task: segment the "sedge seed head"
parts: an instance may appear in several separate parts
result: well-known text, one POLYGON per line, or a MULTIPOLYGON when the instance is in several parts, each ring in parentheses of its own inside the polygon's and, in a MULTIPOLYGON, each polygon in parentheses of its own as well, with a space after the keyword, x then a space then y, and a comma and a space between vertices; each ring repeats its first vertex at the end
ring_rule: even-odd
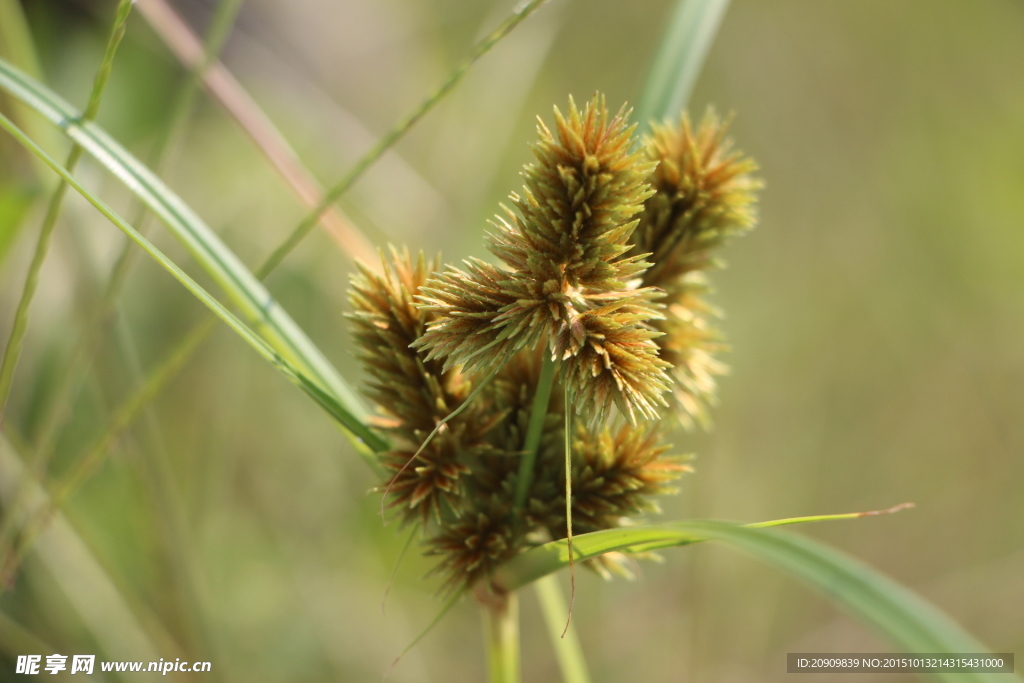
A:
POLYGON ((631 255, 647 254, 652 266, 642 274, 643 286, 659 288, 666 293, 662 301, 664 317, 651 323, 651 327, 662 334, 655 338, 660 358, 669 364, 675 412, 685 427, 708 423, 708 406, 714 403, 716 386, 714 376, 724 374, 726 367, 713 356, 725 347, 720 334, 712 324, 716 312, 702 297, 708 291, 704 271, 718 264, 714 252, 732 237, 745 233, 756 224, 756 200, 763 183, 753 175, 758 166, 748 157, 733 149, 732 142, 726 137, 728 126, 710 109, 696 128, 684 113, 676 125, 656 125, 643 145, 648 159, 659 164, 650 179, 655 193, 646 200, 631 255))
POLYGON ((553 131, 540 121, 534 163, 525 166, 523 193, 511 195, 512 207, 494 221, 488 247, 503 263, 502 269, 476 260, 466 262, 466 269, 450 269, 426 285, 419 300, 425 311, 437 316, 414 347, 427 351, 427 359, 444 358, 446 366, 462 365, 467 372, 479 371, 521 349, 545 346, 567 366, 567 388, 578 400, 579 412, 594 423, 603 421, 615 404, 630 422, 654 416, 670 383, 653 338, 658 334, 647 323, 661 316, 653 302, 661 293, 655 288, 640 286, 640 278, 649 265, 640 255, 626 255, 645 200, 653 195, 647 180, 656 163, 644 158, 643 151, 632 151, 632 130, 625 109, 612 116, 599 95, 580 110, 571 99, 566 116, 556 108, 553 131))
POLYGON ((403 522, 424 521, 432 514, 439 519, 442 502, 450 505, 458 499, 463 477, 470 472, 464 461, 467 453, 486 448, 486 434, 498 421, 486 401, 481 401, 447 424, 443 432, 410 463, 412 456, 434 427, 466 399, 472 388, 468 379, 454 371, 445 371, 440 362, 429 360, 409 346, 424 333, 432 314, 417 307, 414 299, 438 262, 428 265, 422 254, 414 262, 406 251, 390 250, 390 259, 382 256, 383 270, 380 275, 359 264, 359 273, 352 279, 349 296, 353 311, 349 316, 357 355, 369 377, 364 393, 382 410, 378 426, 392 436, 397 445, 394 450, 381 454, 381 463, 394 475, 381 489, 389 488, 390 507, 398 509, 403 522))
MULTIPOLYGON (((368 376, 364 392, 381 410, 376 425, 389 434, 394 449, 377 456, 390 473, 378 490, 389 488, 389 504, 404 522, 421 524, 428 554, 437 555, 445 590, 456 590, 486 579, 499 566, 533 544, 565 537, 565 399, 590 420, 575 420, 571 448, 572 516, 576 534, 627 525, 632 517, 658 511, 654 497, 674 492, 674 481, 690 469, 685 459, 671 454, 658 419, 669 395, 684 425, 704 420, 723 366, 713 357, 724 345, 711 323, 717 313, 706 301, 706 271, 716 263, 713 252, 731 237, 752 228, 758 182, 753 162, 732 150, 721 121, 710 112, 696 128, 684 115, 677 126, 657 126, 636 152, 624 110, 610 116, 600 96, 579 109, 571 99, 565 115, 556 108, 552 127, 540 122, 533 163, 523 169, 524 186, 494 223, 487 242, 499 265, 475 259, 439 272, 439 265, 392 249, 380 276, 364 268, 353 280, 350 295, 354 344, 368 376), (517 509, 513 502, 544 356, 557 360, 557 372, 524 505, 517 509), (467 409, 446 423, 426 447, 419 449, 427 435, 477 388, 481 389, 467 409), (495 371, 486 387, 474 384, 495 371), (616 409, 625 421, 607 420, 616 409)), ((603 574, 630 574, 636 553, 603 555, 587 564, 603 574)))

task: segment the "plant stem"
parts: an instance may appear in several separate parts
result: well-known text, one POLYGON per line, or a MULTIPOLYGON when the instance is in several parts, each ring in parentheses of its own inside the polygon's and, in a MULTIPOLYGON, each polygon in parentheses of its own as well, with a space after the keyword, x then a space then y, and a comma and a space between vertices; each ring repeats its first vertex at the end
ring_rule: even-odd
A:
POLYGON ((325 194, 318 205, 300 222, 289 236, 271 255, 257 274, 262 277, 273 270, 303 239, 310 232, 330 206, 348 190, 370 165, 374 163, 426 114, 458 83, 473 64, 488 52, 520 23, 534 13, 546 0, 531 0, 513 13, 490 34, 477 44, 472 53, 461 62, 441 85, 422 102, 420 106, 377 142, 350 170, 340 181, 325 194))
POLYGON ((549 354, 545 353, 531 412, 524 445, 524 453, 520 462, 514 501, 515 509, 521 508, 525 502, 532 482, 533 472, 546 418, 553 384, 555 362, 549 354))
POLYGON ((520 655, 518 597, 514 592, 500 595, 492 594, 482 604, 487 657, 488 677, 489 683, 520 683, 520 655))
POLYGON ((563 620, 567 610, 567 605, 556 575, 547 575, 534 583, 540 605, 564 683, 589 683, 590 679, 586 663, 575 627, 571 622, 564 636, 561 635, 564 624, 563 620))
MULTIPOLYGON (((220 60, 204 58, 205 52, 197 37, 166 0, 151 0, 140 5, 140 12, 180 61, 194 72, 202 66, 202 82, 214 99, 248 136, 308 210, 319 204, 323 189, 286 139, 255 101, 220 60)), ((361 231, 334 205, 321 217, 320 224, 346 254, 372 265, 376 260, 376 250, 361 231)), ((238 6, 243 0, 226 0, 238 6)))
MULTIPOLYGON (((22 292, 0 366, 0 425, 2 425, 16 370, 28 328, 30 310, 38 286, 41 271, 68 186, 67 182, 59 182, 51 198, 40 231, 31 263, 27 272, 22 292)), ((94 79, 86 109, 80 117, 84 120, 93 120, 97 114, 104 91, 110 75, 115 54, 125 32, 126 23, 133 4, 132 0, 121 0, 117 8, 115 18, 102 61, 94 79)), ((12 539, 14 514, 8 514, 0 525, 0 557, 7 556, 12 539)), ((66 167, 73 170, 85 150, 76 143, 72 148, 67 158, 66 167)), ((19 486, 8 509, 9 512, 19 510, 27 491, 19 486)), ((46 463, 29 463, 29 467, 44 467, 46 463)), ((1 584, 1 592, 6 584, 1 584)))

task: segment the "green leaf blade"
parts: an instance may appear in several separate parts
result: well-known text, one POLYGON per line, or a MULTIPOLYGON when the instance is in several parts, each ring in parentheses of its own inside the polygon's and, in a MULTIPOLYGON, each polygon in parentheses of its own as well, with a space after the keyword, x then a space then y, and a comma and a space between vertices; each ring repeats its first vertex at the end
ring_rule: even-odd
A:
MULTIPOLYGON (((377 451, 387 448, 385 441, 366 427, 368 413, 355 392, 314 344, 276 301, 258 279, 188 205, 154 174, 96 124, 80 121, 80 114, 60 97, 4 60, 0 58, 0 87, 30 106, 58 127, 131 190, 170 230, 238 308, 252 326, 280 357, 300 371, 342 410, 345 418, 342 422, 368 448, 377 451)), ((303 387, 309 393, 307 381, 303 387)))
MULTIPOLYGON (((854 558, 807 538, 776 530, 771 531, 719 521, 687 521, 656 525, 606 530, 573 537, 576 561, 611 551, 649 550, 690 544, 710 540, 722 541, 776 567, 815 589, 907 652, 930 653, 975 653, 990 651, 938 609, 900 584, 854 558)), ((494 576, 494 583, 502 589, 513 590, 569 565, 566 541, 557 541, 529 550, 506 564, 494 576)), ((987 673, 935 673, 927 675, 933 680, 945 683, 995 683, 1021 679, 987 673)))
POLYGON ((644 132, 652 120, 659 121, 668 118, 675 119, 686 106, 689 98, 728 6, 730 0, 680 0, 656 55, 638 104, 636 119, 639 123, 640 131, 644 132))

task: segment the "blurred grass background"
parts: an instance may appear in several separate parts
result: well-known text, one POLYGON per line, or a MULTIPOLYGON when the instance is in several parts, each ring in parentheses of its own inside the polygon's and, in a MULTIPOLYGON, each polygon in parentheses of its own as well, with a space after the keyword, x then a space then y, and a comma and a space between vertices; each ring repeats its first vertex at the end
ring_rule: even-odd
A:
MULTIPOLYGON (((705 517, 743 521, 878 508, 910 500, 919 507, 901 515, 799 529, 873 564, 938 604, 994 650, 1024 652, 1024 26, 1024 5, 1012 0, 832 3, 735 0, 728 12, 691 102, 697 115, 709 104, 736 115, 732 136, 761 166, 766 181, 759 228, 726 250, 729 269, 712 274, 732 350, 712 433, 677 434, 678 449, 699 456, 679 498, 664 500, 665 518, 705 517)), ((374 681, 439 608, 428 560, 409 552, 383 615, 379 604, 405 536, 381 525, 372 475, 324 415, 230 333, 221 329, 154 405, 151 418, 118 442, 105 468, 72 499, 66 515, 165 658, 210 659, 213 681, 374 681), (172 504, 159 504, 160 461, 169 465, 172 504)), ((611 105, 636 100, 672 4, 666 1, 554 0, 509 36, 342 201, 343 208, 374 241, 442 252, 448 262, 482 252, 482 230, 530 157, 535 115, 601 89, 611 105)), ((247 0, 223 58, 326 186, 340 176, 368 147, 433 90, 472 45, 511 11, 514 3, 443 0, 247 0)), ((785 652, 887 651, 888 647, 802 587, 727 549, 708 545, 668 552, 634 584, 580 575, 574 617, 596 681, 784 681, 785 652)), ((167 179, 248 263, 257 263, 305 213, 236 125, 203 97, 167 179)), ((55 237, 3 429, 15 441, 32 439, 59 374, 121 243, 117 231, 77 197, 70 198, 55 237)), ((139 156, 154 144, 185 72, 139 15, 132 17, 98 121, 139 156)), ((343 318, 350 261, 328 237, 315 232, 269 281, 282 303, 349 379, 358 380, 343 318)), ((47 83, 80 107, 109 31, 113 2, 22 1, 47 83)), ((139 260, 118 316, 143 369, 152 367, 204 313, 191 296, 148 261, 139 260)), ((46 200, 26 157, 7 139, 0 141, 0 230, 11 238, 0 272, 0 334, 6 335, 46 200)), ((38 556, 30 555, 18 582, 0 598, 0 611, 58 653, 99 652, 97 638, 38 556)), ((390 674, 390 681, 470 681, 484 678, 478 610, 466 601, 390 674)), ((122 347, 110 340, 95 364, 50 468, 59 475, 101 430, 111 408, 135 386, 122 347)), ((523 601, 524 679, 556 680, 558 675, 536 604, 528 594, 523 601)), ((129 195, 91 162, 78 175, 124 210, 129 195)), ((211 0, 177 0, 173 6, 200 32, 214 11, 211 0)), ((156 227, 155 242, 181 263, 188 257, 156 227)), ((10 652, 0 655, 0 680, 14 671, 10 652)))

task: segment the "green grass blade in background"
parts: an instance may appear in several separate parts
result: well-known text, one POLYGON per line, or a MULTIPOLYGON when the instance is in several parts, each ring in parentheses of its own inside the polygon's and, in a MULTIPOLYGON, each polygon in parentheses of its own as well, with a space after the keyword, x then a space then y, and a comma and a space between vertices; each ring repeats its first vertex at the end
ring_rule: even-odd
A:
POLYGON ((355 428, 360 439, 373 451, 385 448, 384 441, 365 427, 366 410, 351 387, 273 298, 267 290, 208 226, 165 184, 96 125, 88 122, 79 123, 76 111, 47 87, 22 73, 4 60, 0 60, 0 87, 32 107, 60 128, 76 143, 80 145, 116 176, 160 218, 218 284, 280 357, 292 364, 327 396, 335 400, 352 419, 350 429, 355 428))
MULTIPOLYGON (((697 520, 601 531, 577 536, 573 540, 576 562, 611 551, 648 550, 686 545, 709 540, 722 541, 757 557, 818 590, 844 610, 852 614, 908 652, 931 653, 984 652, 988 650, 938 609, 906 588, 856 559, 807 538, 779 531, 770 531, 726 522, 697 520)), ((496 572, 494 582, 501 589, 514 590, 569 565, 568 550, 564 540, 545 544, 521 554, 496 572)), ((995 683, 1021 680, 1004 674, 964 673, 929 673, 931 679, 945 683, 995 683)))
POLYGON ((309 378, 239 320, 152 244, 118 216, 112 209, 85 188, 62 167, 30 140, 4 116, 0 113, 0 125, 45 162, 69 184, 131 238, 248 343, 265 359, 276 367, 367 446, 372 447, 381 440, 356 416, 320 385, 309 378))
MULTIPOLYGON (((28 327, 31 307, 37 289, 40 271, 48 253, 50 240, 60 214, 67 186, 61 182, 53 193, 37 239, 36 247, 24 283, 22 292, 0 366, 0 420, 3 416, 28 327)), ((127 20, 133 5, 132 0, 120 0, 112 29, 101 63, 94 79, 89 99, 85 110, 81 117, 86 122, 96 117, 112 68, 115 55, 125 32, 127 20)), ((76 144, 69 153, 65 166, 73 172, 84 150, 76 144)))
POLYGON ((660 121, 667 118, 674 120, 687 105, 689 98, 730 0, 680 0, 656 55, 637 106, 635 119, 639 124, 639 132, 645 132, 651 121, 660 121))
MULTIPOLYGON (((123 594, 87 545, 63 516, 59 514, 36 546, 36 553, 42 565, 61 589, 107 659, 113 660, 154 661, 171 649, 169 638, 164 632, 150 633, 156 622, 151 618, 140 618, 136 611, 140 607, 123 594)), ((0 500, 9 505, 14 494, 14 484, 31 475, 5 438, 0 438, 0 500)), ((46 492, 34 479, 30 479, 29 494, 31 508, 38 508, 47 504, 46 492)), ((138 672, 124 678, 139 677, 138 672)), ((143 673, 141 680, 150 680, 143 673)))
MULTIPOLYGON (((0 0, 0 58, 5 58, 35 78, 42 78, 42 73, 39 57, 21 2, 17 0, 0 0)), ((15 102, 13 119, 47 150, 58 150, 59 137, 50 127, 33 115, 27 115, 32 110, 23 104, 15 102)), ((33 178, 33 182, 42 182, 44 188, 50 189, 52 177, 42 162, 32 159, 38 178, 33 178)))
POLYGON ((9 187, 0 189, 0 264, 2 264, 11 245, 17 233, 21 228, 34 200, 35 193, 26 187, 9 187))
POLYGON ((347 192, 357 179, 451 91, 475 63, 525 20, 549 0, 532 0, 519 5, 496 29, 475 45, 469 56, 459 63, 442 84, 434 91, 412 112, 385 135, 332 187, 326 192, 320 202, 295 228, 282 244, 273 252, 260 270, 261 274, 273 270, 304 238, 315 226, 320 218, 334 202, 347 192))
MULTIPOLYGON (((75 349, 61 369, 55 371, 59 377, 38 421, 39 427, 35 433, 33 454, 37 462, 46 463, 54 452, 60 432, 72 415, 69 408, 80 394, 87 377, 87 369, 92 366, 108 335, 121 356, 133 384, 142 386, 145 374, 132 348, 134 344, 123 318, 116 315, 120 296, 136 261, 142 254, 133 240, 126 236, 112 267, 100 274, 88 263, 83 264, 92 272, 91 277, 98 283, 106 279, 100 299, 88 316, 84 332, 75 342, 75 349)), ((204 70, 220 53, 244 0, 224 0, 218 4, 207 31, 208 36, 202 53, 205 57, 190 70, 188 76, 177 89, 167 110, 169 114, 148 154, 148 165, 157 175, 162 177, 172 156, 169 152, 177 148, 199 93, 199 86, 204 70)), ((144 430, 149 449, 155 453, 162 453, 163 449, 155 422, 155 415, 145 406, 144 430)), ((128 221, 139 233, 145 235, 149 214, 148 208, 136 199, 128 221)), ((205 322, 201 326, 211 333, 217 326, 205 322)), ((157 478, 158 486, 163 487, 163 478, 157 478)), ((2 213, 0 213, 0 231, 2 231, 2 213)), ((180 362, 175 364, 179 368, 185 364, 180 362)), ((64 165, 73 173, 74 169, 64 165)))

